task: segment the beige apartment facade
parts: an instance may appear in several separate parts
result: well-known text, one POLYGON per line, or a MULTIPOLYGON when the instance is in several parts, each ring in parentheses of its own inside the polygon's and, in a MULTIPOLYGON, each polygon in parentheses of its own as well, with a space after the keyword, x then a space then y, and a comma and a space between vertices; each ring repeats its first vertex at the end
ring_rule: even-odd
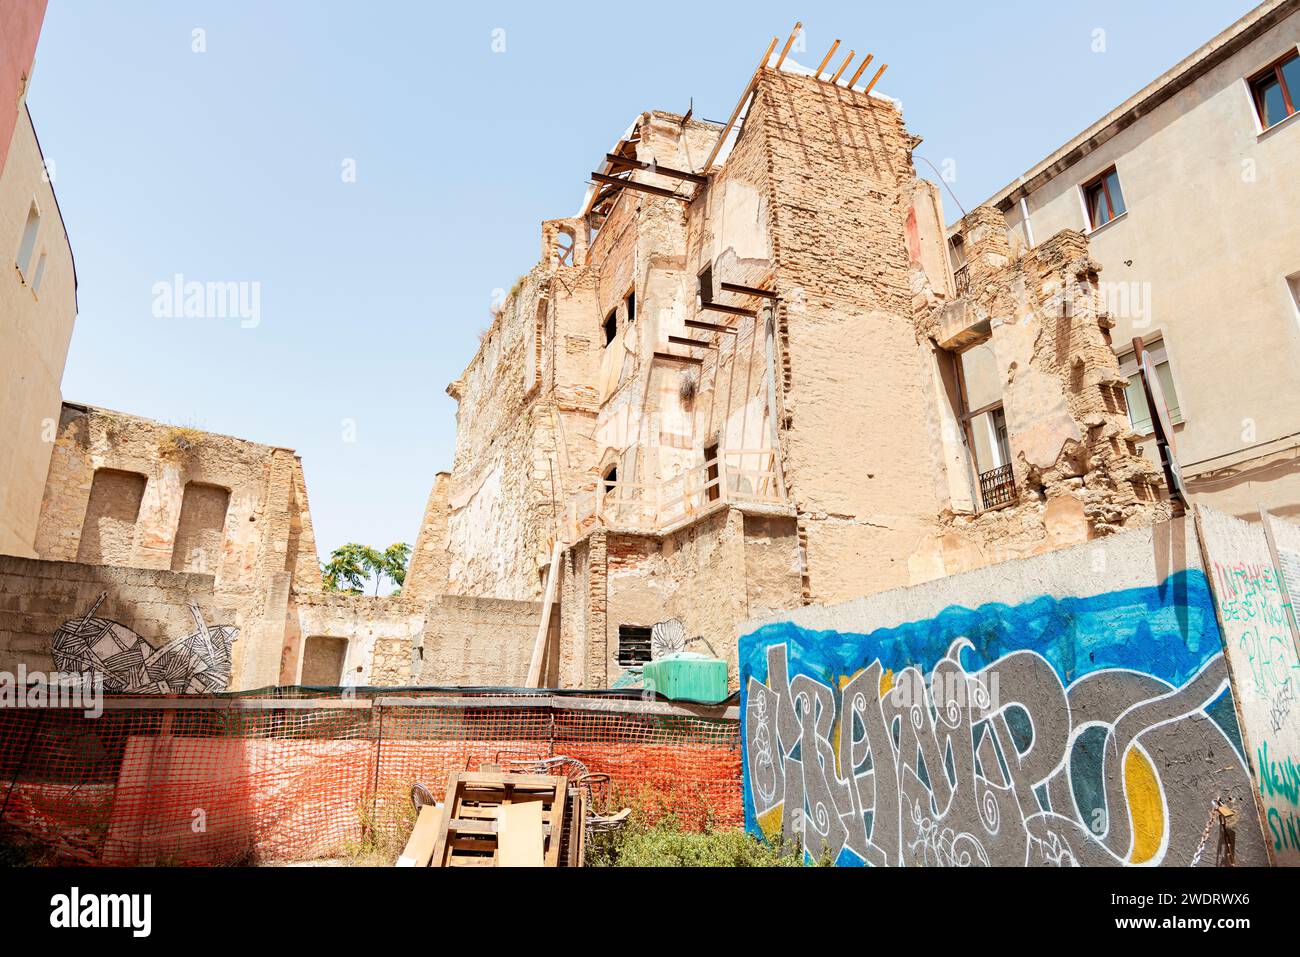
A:
POLYGON ((0 180, 0 254, 5 258, 0 274, 0 381, 4 383, 0 400, 0 553, 33 558, 43 490, 60 415, 61 381, 77 311, 75 268, 70 244, 30 114, 23 105, 20 110, 0 180))
MULTIPOLYGON (((1259 506, 1290 517, 1300 512, 1300 194, 1300 1, 1272 0, 1261 5, 987 201, 1005 214, 1016 240, 1030 247, 1064 228, 1083 231, 1100 270, 1101 289, 1114 322, 1113 345, 1125 376, 1132 424, 1145 437, 1143 452, 1156 459, 1150 418, 1137 376, 1131 340, 1140 335, 1151 352, 1169 402, 1178 459, 1193 499, 1245 519, 1254 517, 1259 506)), ((959 238, 951 244, 960 281, 964 256, 959 238)))

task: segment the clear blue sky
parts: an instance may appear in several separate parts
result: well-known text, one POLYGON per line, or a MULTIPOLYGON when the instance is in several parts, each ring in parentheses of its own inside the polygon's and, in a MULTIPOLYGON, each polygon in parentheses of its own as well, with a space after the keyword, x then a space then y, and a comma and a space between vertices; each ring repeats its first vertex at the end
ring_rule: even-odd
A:
POLYGON ((651 107, 683 112, 693 96, 696 115, 725 121, 768 40, 803 17, 811 66, 836 37, 890 65, 879 89, 902 101, 909 128, 926 140, 917 152, 937 165, 955 160, 954 191, 969 209, 1249 10, 1246 0, 1034 2, 818 3, 496 4, 50 0, 28 101, 55 181, 79 269, 80 310, 64 380, 64 398, 297 449, 303 460, 320 553, 352 539, 381 547, 414 538, 434 473, 452 465, 455 403, 443 392, 473 354, 496 288, 508 289, 537 259, 540 220, 575 212, 587 174, 637 113, 651 107), (244 329, 237 320, 155 318, 152 287, 179 273, 188 280, 260 282, 260 325, 244 329), (194 28, 205 30, 206 53, 192 52, 194 28), (356 183, 341 178, 347 158, 356 162, 356 183), (496 29, 505 30, 505 53, 491 50, 496 29), (1092 52, 1097 29, 1105 30, 1105 52, 1092 52), (346 442, 344 420, 355 422, 355 441, 346 442))

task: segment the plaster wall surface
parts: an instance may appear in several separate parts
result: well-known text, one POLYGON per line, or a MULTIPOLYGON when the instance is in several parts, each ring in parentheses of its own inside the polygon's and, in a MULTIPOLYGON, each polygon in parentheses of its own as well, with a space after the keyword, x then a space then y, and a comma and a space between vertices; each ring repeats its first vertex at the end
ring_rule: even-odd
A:
MULTIPOLYGON (((60 413, 60 384, 77 310, 75 274, 71 249, 27 108, 20 107, 14 122, 0 118, 0 143, 9 149, 0 174, 0 248, 5 251, 0 263, 0 374, 0 420, 5 426, 0 432, 0 553, 33 557, 42 495, 60 413), (39 217, 25 273, 17 265, 33 207, 39 217)), ((0 14, 11 20, 31 15, 31 3, 0 14)), ((20 37, 8 36, 0 25, 0 44, 7 46, 20 37)), ((6 59, 6 73, 15 65, 6 59)))

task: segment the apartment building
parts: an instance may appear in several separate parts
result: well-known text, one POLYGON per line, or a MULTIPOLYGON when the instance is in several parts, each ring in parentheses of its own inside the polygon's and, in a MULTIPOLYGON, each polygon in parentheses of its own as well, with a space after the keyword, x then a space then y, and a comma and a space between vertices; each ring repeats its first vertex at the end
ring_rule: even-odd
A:
MULTIPOLYGON (((1300 513, 1300 188, 1300 1, 1268 0, 986 201, 1005 214, 1017 241, 1031 247, 1064 228, 1086 233, 1090 254, 1100 264, 1100 288, 1114 321, 1113 345, 1124 375, 1132 427, 1145 437, 1142 450, 1154 461, 1151 416, 1136 373, 1132 341, 1139 335, 1151 353, 1168 402, 1179 464, 1193 499, 1244 518, 1253 518, 1259 505, 1285 516, 1300 513)), ((949 232, 959 283, 965 279, 963 246, 956 227, 949 232)))
POLYGON ((69 240, 34 125, 24 101, 45 6, 44 0, 23 0, 0 8, 0 209, 0 380, 4 385, 0 397, 0 553, 32 558, 46 477, 60 416, 60 385, 77 311, 75 266, 69 240))

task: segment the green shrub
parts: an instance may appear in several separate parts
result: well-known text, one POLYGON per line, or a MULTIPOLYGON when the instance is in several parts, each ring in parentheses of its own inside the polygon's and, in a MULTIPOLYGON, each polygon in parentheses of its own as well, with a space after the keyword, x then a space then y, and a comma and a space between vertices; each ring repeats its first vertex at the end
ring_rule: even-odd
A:
POLYGON ((621 791, 612 795, 605 808, 606 814, 618 806, 631 808, 632 812, 623 828, 611 833, 594 836, 587 849, 586 866, 657 867, 802 867, 804 854, 800 848, 768 845, 739 828, 721 828, 706 820, 701 830, 684 829, 681 822, 659 794, 646 790, 638 792, 621 791))

